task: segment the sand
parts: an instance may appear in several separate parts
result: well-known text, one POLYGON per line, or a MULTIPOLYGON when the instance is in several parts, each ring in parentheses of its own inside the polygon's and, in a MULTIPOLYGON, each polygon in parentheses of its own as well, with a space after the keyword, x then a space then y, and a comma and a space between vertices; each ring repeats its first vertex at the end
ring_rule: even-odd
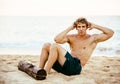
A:
POLYGON ((18 69, 17 65, 20 60, 24 60, 31 63, 36 65, 37 67, 39 64, 39 56, 27 55, 0 55, 0 84, 120 84, 120 56, 115 57, 101 56, 92 56, 86 65, 84 66, 82 71, 80 75, 71 76, 67 76, 57 72, 53 70, 51 70, 51 74, 49 74, 45 80, 36 80, 25 73, 19 70, 18 69))

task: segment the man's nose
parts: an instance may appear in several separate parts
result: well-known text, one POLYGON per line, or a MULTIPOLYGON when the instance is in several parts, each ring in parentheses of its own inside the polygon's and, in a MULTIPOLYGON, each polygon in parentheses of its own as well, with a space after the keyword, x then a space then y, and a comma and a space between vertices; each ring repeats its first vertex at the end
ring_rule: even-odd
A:
POLYGON ((81 30, 82 30, 82 26, 81 28, 78 29, 81 30))

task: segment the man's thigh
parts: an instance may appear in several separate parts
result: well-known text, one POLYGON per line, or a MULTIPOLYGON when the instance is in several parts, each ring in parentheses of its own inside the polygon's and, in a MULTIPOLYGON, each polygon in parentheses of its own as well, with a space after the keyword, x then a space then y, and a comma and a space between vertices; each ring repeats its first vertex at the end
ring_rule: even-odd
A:
POLYGON ((66 60, 65 56, 67 52, 64 48, 59 45, 57 46, 58 50, 58 56, 59 54, 58 58, 58 62, 63 66, 66 60))

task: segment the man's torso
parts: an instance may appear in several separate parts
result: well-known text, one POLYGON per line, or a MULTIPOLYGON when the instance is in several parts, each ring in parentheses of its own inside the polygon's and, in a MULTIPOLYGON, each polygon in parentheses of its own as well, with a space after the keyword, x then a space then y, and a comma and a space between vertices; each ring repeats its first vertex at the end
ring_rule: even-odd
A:
POLYGON ((94 36, 87 35, 83 38, 80 37, 76 35, 71 35, 70 37, 69 35, 69 40, 70 42, 69 43, 71 51, 71 54, 75 57, 79 58, 81 61, 81 65, 84 66, 90 57, 97 44, 94 40, 94 36))

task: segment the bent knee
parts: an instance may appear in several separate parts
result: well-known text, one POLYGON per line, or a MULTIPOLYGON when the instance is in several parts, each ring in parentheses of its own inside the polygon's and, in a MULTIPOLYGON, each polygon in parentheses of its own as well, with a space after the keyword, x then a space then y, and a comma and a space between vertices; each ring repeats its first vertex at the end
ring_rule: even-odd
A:
POLYGON ((53 43, 51 46, 51 47, 58 48, 60 47, 60 45, 56 43, 53 43))
POLYGON ((49 49, 51 45, 50 43, 45 43, 43 46, 44 49, 49 49))
POLYGON ((55 43, 53 43, 52 46, 59 46, 59 44, 55 43))

